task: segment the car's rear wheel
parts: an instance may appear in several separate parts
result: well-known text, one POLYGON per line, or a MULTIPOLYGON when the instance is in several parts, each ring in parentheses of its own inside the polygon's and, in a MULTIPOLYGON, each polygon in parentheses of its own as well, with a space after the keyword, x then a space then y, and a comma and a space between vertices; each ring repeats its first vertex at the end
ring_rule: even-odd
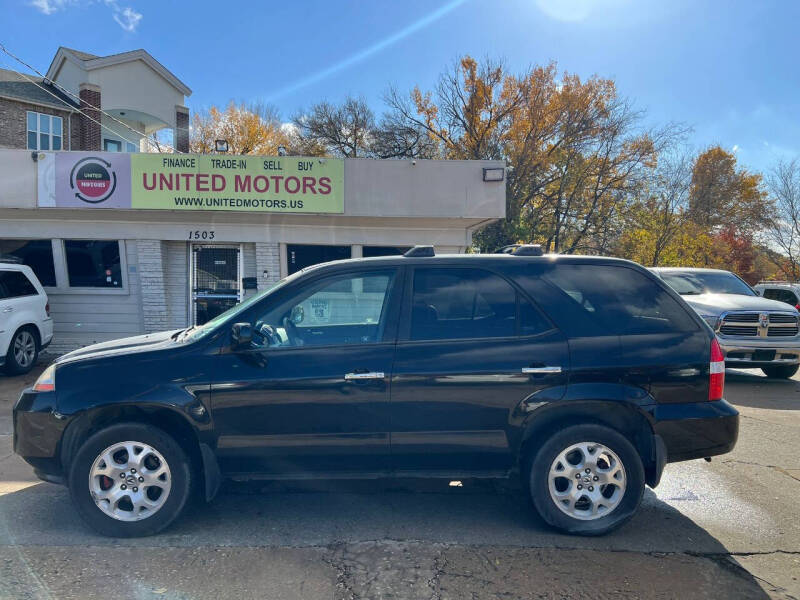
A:
POLYGON ((5 364, 5 371, 9 374, 15 375, 28 373, 34 366, 38 358, 39 348, 38 336, 35 330, 30 326, 25 326, 17 330, 11 340, 6 357, 5 364))
POLYGON ((190 494, 191 482, 190 462, 181 446, 170 436, 158 428, 138 423, 123 423, 108 427, 92 435, 82 444, 71 465, 68 481, 72 499, 81 517, 93 528, 101 534, 114 537, 133 537, 151 535, 165 528, 180 515, 190 494))
POLYGON ((546 440, 530 462, 529 480, 530 492, 535 507, 544 520, 552 526, 569 533, 584 535, 601 535, 619 527, 634 515, 641 501, 644 488, 644 470, 639 454, 629 441, 619 433, 607 427, 593 424, 583 424, 565 428, 546 440))
POLYGON ((796 374, 800 365, 780 365, 782 366, 761 367, 766 376, 771 378, 786 379, 790 378, 796 374))

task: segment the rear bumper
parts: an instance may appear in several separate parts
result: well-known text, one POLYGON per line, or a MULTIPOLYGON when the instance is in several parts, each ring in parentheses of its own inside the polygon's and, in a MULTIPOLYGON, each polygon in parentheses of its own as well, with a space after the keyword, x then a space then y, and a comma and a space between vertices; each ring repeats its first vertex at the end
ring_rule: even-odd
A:
POLYGON ((39 325, 41 336, 40 344, 42 349, 46 347, 51 343, 53 336, 53 330, 54 330, 52 318, 48 317, 49 318, 43 320, 39 325))
POLYGON ((654 432, 663 440, 666 450, 666 462, 672 462, 709 457, 730 452, 734 447, 738 439, 739 419, 739 412, 724 399, 711 402, 664 404, 655 406, 653 413, 654 421, 654 432))

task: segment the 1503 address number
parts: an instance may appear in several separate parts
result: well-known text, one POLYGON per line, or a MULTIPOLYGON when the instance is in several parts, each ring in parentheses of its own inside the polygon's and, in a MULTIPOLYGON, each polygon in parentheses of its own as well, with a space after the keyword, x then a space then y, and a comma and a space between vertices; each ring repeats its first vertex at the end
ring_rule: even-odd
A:
POLYGON ((212 230, 190 230, 188 234, 188 240, 215 240, 215 232, 212 230))

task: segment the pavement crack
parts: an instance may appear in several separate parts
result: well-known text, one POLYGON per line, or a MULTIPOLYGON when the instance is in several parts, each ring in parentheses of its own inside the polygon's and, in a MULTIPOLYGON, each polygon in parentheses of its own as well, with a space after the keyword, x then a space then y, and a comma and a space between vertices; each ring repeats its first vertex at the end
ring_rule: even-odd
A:
POLYGON ((444 573, 447 565, 447 559, 442 549, 440 549, 433 560, 432 576, 427 581, 427 585, 431 590, 430 600, 441 600, 441 589, 440 587, 441 577, 444 573))
POLYGON ((345 544, 341 543, 326 547, 327 552, 322 558, 323 562, 332 568, 336 575, 336 582, 337 600, 356 600, 359 598, 358 594, 354 591, 352 581, 352 569, 347 560, 345 554, 345 544))
POLYGON ((783 475, 785 475, 797 481, 800 481, 800 477, 793 474, 784 468, 777 465, 763 464, 753 461, 746 461, 734 459, 724 459, 720 461, 723 464, 739 464, 762 467, 771 469, 783 475))

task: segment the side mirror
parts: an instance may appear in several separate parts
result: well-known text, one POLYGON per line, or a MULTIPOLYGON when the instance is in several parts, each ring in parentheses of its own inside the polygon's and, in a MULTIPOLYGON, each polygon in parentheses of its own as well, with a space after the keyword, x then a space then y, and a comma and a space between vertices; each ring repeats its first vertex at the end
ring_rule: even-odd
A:
POLYGON ((241 323, 235 323, 232 327, 231 333, 232 337, 232 346, 234 349, 238 349, 249 346, 252 340, 252 326, 248 323, 243 322, 241 323))

